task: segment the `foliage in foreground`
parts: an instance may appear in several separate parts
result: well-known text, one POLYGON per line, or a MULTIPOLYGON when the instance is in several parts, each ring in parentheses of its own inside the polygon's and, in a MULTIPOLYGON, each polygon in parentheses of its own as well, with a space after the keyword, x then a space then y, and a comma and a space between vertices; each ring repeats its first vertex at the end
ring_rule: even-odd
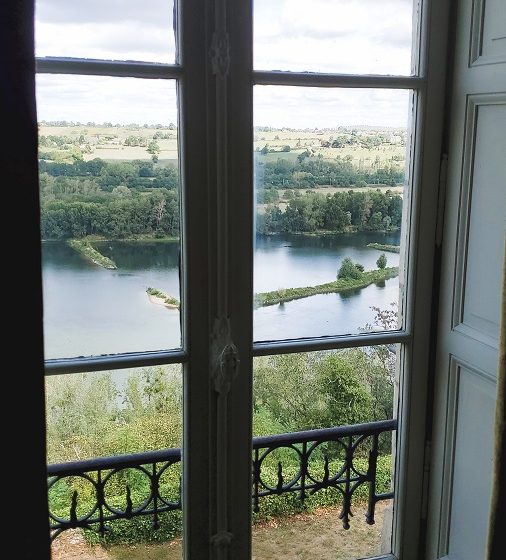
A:
MULTIPOLYGON (((49 463, 62 462, 111 455, 179 447, 182 436, 182 385, 180 368, 174 365, 119 372, 114 380, 111 373, 78 374, 48 378, 46 386, 49 463)), ((385 345, 375 347, 270 356, 254 358, 254 405, 253 428, 256 436, 358 423, 389 418, 392 414, 395 353, 385 345)), ((175 538, 181 533, 181 513, 177 511, 160 514, 160 529, 153 530, 151 516, 112 522, 104 539, 91 531, 84 531, 90 542, 118 543, 161 542, 175 538)), ((260 512, 253 517, 259 521, 342 503, 339 490, 327 489, 317 492, 302 503, 295 493, 268 497, 260 499, 260 512)), ((68 516, 72 493, 78 491, 78 515, 84 514, 93 505, 93 488, 82 477, 59 482, 49 493, 51 511, 64 517, 68 516)), ((107 502, 118 508, 125 508, 125 488, 128 483, 134 504, 140 504, 149 491, 149 482, 134 469, 125 469, 108 484, 107 502)), ((299 467, 298 458, 288 449, 279 449, 263 462, 262 479, 275 486, 277 478, 277 462, 282 461, 285 480, 295 475, 299 467)), ((324 443, 313 455, 309 467, 311 472, 322 479, 324 455, 328 455, 330 474, 337 472, 344 458, 338 444, 324 443)), ((380 456, 378 460, 378 492, 388 492, 391 482, 390 434, 380 437, 380 456)), ((170 468, 160 481, 162 495, 175 501, 179 495, 180 469, 180 463, 170 468)), ((396 319, 396 309, 384 311, 376 309, 376 323, 387 329, 396 319)), ((354 466, 358 471, 366 472, 368 446, 357 450, 354 466)), ((366 499, 366 486, 357 489, 354 499, 355 503, 366 499)))

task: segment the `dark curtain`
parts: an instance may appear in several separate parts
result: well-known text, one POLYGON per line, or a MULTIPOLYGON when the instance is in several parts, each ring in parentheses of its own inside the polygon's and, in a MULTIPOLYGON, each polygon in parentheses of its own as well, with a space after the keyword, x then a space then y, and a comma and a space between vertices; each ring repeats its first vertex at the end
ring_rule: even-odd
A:
POLYGON ((506 393, 506 249, 505 251, 503 279, 501 329, 499 351, 499 359, 497 389, 494 464, 490 523, 487 560, 506 560, 506 405, 505 401, 506 393))
POLYGON ((1 425, 3 477, 2 511, 4 520, 2 530, 5 555, 28 560, 45 560, 49 558, 49 537, 45 456, 44 401, 42 310, 37 152, 37 126, 35 104, 34 47, 34 0, 1 0, 0 5, 0 105, 2 140, 1 156, 2 214, 2 265, 3 293, 0 319, 2 328, 2 394, 4 419, 1 425))

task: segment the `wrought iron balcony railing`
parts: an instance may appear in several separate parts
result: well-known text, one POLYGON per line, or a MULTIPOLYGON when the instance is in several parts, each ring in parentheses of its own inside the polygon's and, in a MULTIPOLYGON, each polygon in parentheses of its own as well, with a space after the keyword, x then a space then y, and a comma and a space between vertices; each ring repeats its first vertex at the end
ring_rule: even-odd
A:
MULTIPOLYGON (((345 529, 349 528, 352 498, 359 487, 367 486, 367 503, 366 522, 373 525, 376 502, 393 498, 393 492, 378 493, 377 488, 377 464, 380 436, 395 431, 397 426, 396 419, 376 422, 253 438, 252 485, 253 510, 259 512, 262 497, 292 493, 302 502, 312 495, 324 489, 334 489, 342 495, 342 508, 339 516, 345 529)), ((160 513, 181 509, 180 488, 180 475, 181 449, 170 449, 157 451, 48 465, 48 489, 50 493, 50 527, 53 539, 67 529, 76 528, 95 529, 103 535, 111 521, 122 519, 131 519, 138 516, 152 516, 153 529, 159 528, 160 513), (135 496, 132 488, 132 482, 136 487, 135 496)))

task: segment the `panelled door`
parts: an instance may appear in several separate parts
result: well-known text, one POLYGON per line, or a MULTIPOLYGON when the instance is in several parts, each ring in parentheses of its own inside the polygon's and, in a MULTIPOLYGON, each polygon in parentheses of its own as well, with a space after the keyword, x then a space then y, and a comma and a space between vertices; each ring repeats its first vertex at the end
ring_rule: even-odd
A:
POLYGON ((453 86, 449 132, 446 207, 442 245, 442 262, 433 436, 433 458, 429 513, 429 558, 449 558, 457 560, 476 560, 485 557, 491 481, 493 428, 500 315, 501 282, 504 266, 506 195, 506 5, 500 0, 462 0, 457 7, 453 86))

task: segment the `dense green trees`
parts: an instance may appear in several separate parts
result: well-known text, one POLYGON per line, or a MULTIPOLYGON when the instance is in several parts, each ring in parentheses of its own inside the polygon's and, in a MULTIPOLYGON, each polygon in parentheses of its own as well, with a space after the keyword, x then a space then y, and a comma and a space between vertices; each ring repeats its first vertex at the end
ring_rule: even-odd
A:
POLYGON ((391 418, 393 413, 393 386, 396 355, 386 346, 375 347, 284 355, 256 358, 254 365, 254 435, 260 435, 345 425, 391 418))
MULTIPOLYGON (((289 186, 293 188, 308 188, 327 185, 348 187, 353 186, 360 186, 364 184, 381 184, 391 186, 404 183, 404 169, 396 162, 376 162, 368 168, 361 168, 355 165, 351 156, 338 156, 333 161, 325 159, 321 155, 315 156, 309 149, 300 154, 294 161, 280 158, 275 161, 269 161, 263 162, 257 159, 255 172, 259 180, 259 185, 280 187, 289 186)), ((270 152, 267 144, 260 152, 264 155, 270 152)))
MULTIPOLYGON (((182 434, 182 380, 179 366, 163 366, 134 371, 122 377, 122 381, 114 380, 111 373, 81 374, 51 377, 46 384, 46 406, 48 437, 48 463, 54 463, 124 453, 129 453, 180 446, 182 434)), ((262 435, 351 424, 388 418, 392 416, 395 355, 386 346, 272 356, 256 358, 254 365, 254 435, 262 435)))
POLYGON ((350 191, 344 192, 337 192, 332 195, 325 195, 309 191, 303 194, 298 191, 290 198, 283 213, 277 205, 268 206, 263 214, 259 215, 257 219, 257 230, 261 233, 330 231, 334 232, 357 231, 372 231, 396 229, 400 227, 402 215, 402 197, 389 191, 383 192, 378 190, 350 191))
POLYGON ((48 463, 62 462, 125 453, 129 453, 180 446, 182 434, 182 385, 180 370, 176 365, 132 371, 121 384, 109 373, 79 374, 52 377, 46 384, 46 411, 48 435, 47 442, 48 463))
POLYGON ((178 177, 177 168, 171 165, 164 167, 154 166, 152 162, 140 161, 106 163, 98 158, 89 162, 77 161, 72 164, 40 161, 41 224, 42 238, 47 239, 79 238, 88 235, 99 235, 112 238, 123 238, 136 235, 175 236, 179 235, 179 216, 178 177))
POLYGON ((89 235, 99 235, 111 238, 125 238, 138 235, 168 235, 175 236, 179 235, 179 205, 177 192, 161 189, 148 193, 125 192, 120 186, 111 193, 102 193, 95 197, 90 197, 86 200, 65 199, 47 200, 42 202, 41 225, 42 238, 47 239, 56 239, 77 238, 89 235))
MULTIPOLYGON (((177 168, 172 165, 161 166, 150 161, 127 161, 111 162, 95 159, 87 162, 61 163, 40 160, 40 183, 42 234, 44 239, 61 239, 91 235, 119 238, 139 235, 170 236, 179 234, 179 180, 177 168)), ((346 191, 325 196, 310 189, 303 193, 297 188, 309 182, 313 187, 321 183, 312 181, 316 177, 324 177, 334 164, 317 158, 299 165, 281 159, 272 164, 264 165, 278 176, 275 182, 295 188, 285 191, 285 198, 289 199, 284 211, 279 206, 279 192, 276 185, 260 188, 258 192, 258 202, 271 205, 257 217, 257 229, 259 233, 332 231, 330 232, 388 230, 400 227, 402 212, 402 197, 389 191, 372 190, 346 191)), ((344 159, 343 168, 353 168, 352 164, 344 159)))

